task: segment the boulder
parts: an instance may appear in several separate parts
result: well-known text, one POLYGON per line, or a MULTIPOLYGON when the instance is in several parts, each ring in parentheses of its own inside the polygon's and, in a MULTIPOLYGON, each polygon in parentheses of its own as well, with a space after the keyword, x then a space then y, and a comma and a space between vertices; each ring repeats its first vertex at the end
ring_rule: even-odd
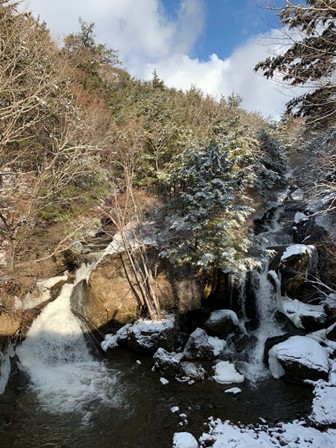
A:
POLYGON ((318 256, 316 247, 312 245, 298 244, 294 244, 286 248, 281 257, 279 269, 281 273, 281 291, 282 295, 301 300, 303 299, 307 289, 307 285, 306 282, 308 275, 314 273, 316 269, 318 260, 318 256))
POLYGON ((204 369, 201 365, 196 365, 195 363, 187 362, 183 362, 182 361, 181 366, 182 373, 175 378, 180 382, 188 383, 190 385, 196 382, 199 382, 204 380, 206 375, 206 373, 204 369))
POLYGON ((208 333, 219 337, 224 338, 228 336, 229 334, 233 332, 235 325, 236 327, 239 323, 238 317, 234 311, 226 309, 216 310, 211 313, 204 326, 208 333))
POLYGON ((167 352, 164 348, 160 347, 154 354, 153 358, 155 362, 154 366, 155 370, 159 371, 161 374, 171 378, 178 374, 182 372, 182 368, 181 363, 182 354, 177 354, 174 352, 167 352))
POLYGON ((15 336, 18 332, 20 328, 21 324, 21 320, 19 316, 16 315, 16 313, 10 313, 2 311, 0 315, 0 333, 1 337, 10 337, 15 336))
POLYGON ((297 328, 304 329, 309 332, 313 332, 325 328, 327 321, 327 316, 322 305, 312 305, 304 303, 296 299, 282 298, 282 304, 280 312, 286 316, 297 328))
POLYGON ((265 364, 268 366, 269 356, 269 352, 273 346, 285 341, 291 337, 292 335, 288 333, 287 333, 280 335, 267 338, 264 345, 264 354, 263 359, 265 364))
POLYGON ((335 341, 336 343, 336 323, 335 323, 327 329, 326 334, 327 338, 332 341, 335 341))
MULTIPOLYGON (((143 298, 137 286, 137 281, 132 270, 130 261, 125 252, 121 250, 114 252, 115 247, 111 246, 92 270, 89 276, 88 281, 84 280, 76 285, 71 296, 71 306, 74 313, 79 315, 91 327, 102 329, 109 324, 123 325, 134 322, 145 305, 143 298)), ((160 259, 158 250, 154 247, 146 246, 146 255, 149 265, 154 276, 156 292, 162 310, 177 310, 181 315, 200 307, 203 290, 203 283, 195 274, 194 267, 186 266, 182 268, 176 268, 166 260, 160 259)), ((136 248, 132 250, 132 255, 141 262, 140 251, 136 248)))
POLYGON ((206 331, 198 327, 190 336, 188 340, 183 353, 185 359, 190 360, 194 360, 198 359, 205 360, 212 360, 215 356, 214 351, 214 347, 209 340, 209 336, 206 331))
POLYGON ((173 351, 177 330, 176 320, 174 316, 168 316, 168 317, 158 320, 141 319, 131 326, 128 331, 128 347, 133 350, 140 353, 154 354, 159 348, 163 348, 168 351, 173 351))
POLYGON ((308 337, 302 336, 292 336, 284 342, 273 346, 269 352, 269 367, 274 378, 278 378, 283 377, 292 382, 299 383, 305 380, 310 380, 315 381, 320 379, 327 380, 329 371, 329 364, 326 350, 316 341, 308 337))

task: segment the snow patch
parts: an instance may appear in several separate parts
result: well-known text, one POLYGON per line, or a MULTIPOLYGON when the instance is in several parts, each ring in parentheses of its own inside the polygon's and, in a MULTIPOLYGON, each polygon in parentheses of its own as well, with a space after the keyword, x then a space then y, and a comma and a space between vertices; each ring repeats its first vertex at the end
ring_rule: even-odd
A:
POLYGON ((245 379, 243 375, 237 372, 234 365, 227 361, 221 361, 215 365, 214 368, 215 373, 213 377, 213 378, 217 383, 222 384, 239 383, 243 383, 245 379))
POLYGON ((226 393, 235 395, 241 393, 241 389, 237 387, 233 387, 233 388, 228 389, 224 391, 226 393))
POLYGON ((281 261, 283 261, 290 257, 294 255, 298 255, 308 253, 311 257, 315 251, 316 253, 316 249, 314 245, 296 244, 287 247, 281 258, 281 261))
POLYGON ((314 317, 316 320, 320 319, 325 318, 325 314, 324 309, 322 305, 310 305, 302 302, 296 299, 282 298, 281 303, 282 301, 282 309, 279 311, 286 315, 293 323, 297 328, 304 328, 302 324, 301 317, 306 316, 314 317))
POLYGON ((324 426, 336 424, 336 389, 335 385, 319 380, 316 385, 314 391, 315 398, 313 400, 312 409, 312 413, 310 417, 314 423, 324 426))
POLYGON ((215 420, 211 418, 209 424, 209 432, 202 435, 199 440, 202 446, 211 446, 215 448, 280 448, 285 446, 289 448, 315 448, 319 447, 328 448, 334 448, 336 445, 336 430, 329 429, 325 432, 321 432, 314 428, 306 427, 304 421, 295 421, 291 423, 280 424, 273 428, 266 425, 254 428, 234 425, 227 421, 223 422, 219 419, 215 420))
POLYGON ((193 436, 193 435, 187 432, 181 432, 179 433, 175 433, 173 437, 173 448, 198 448, 199 446, 198 442, 197 441, 193 436))

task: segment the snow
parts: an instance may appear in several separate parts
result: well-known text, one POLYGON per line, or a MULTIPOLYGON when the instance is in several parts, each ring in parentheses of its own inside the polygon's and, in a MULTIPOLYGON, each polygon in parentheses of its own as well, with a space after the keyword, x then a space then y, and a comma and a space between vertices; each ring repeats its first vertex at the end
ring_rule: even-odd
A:
POLYGON ((234 365, 227 361, 221 361, 215 365, 214 368, 215 374, 213 378, 217 383, 221 384, 240 383, 244 382, 244 375, 241 374, 237 372, 234 365))
POLYGON ((237 387, 235 387, 225 390, 225 393, 231 394, 235 395, 241 393, 241 389, 237 387))
POLYGON ((274 378, 279 378, 285 374, 284 370, 278 360, 287 361, 293 361, 309 368, 324 372, 328 372, 329 370, 328 356, 326 351, 318 342, 311 338, 303 336, 292 336, 287 340, 272 347, 269 351, 269 368, 274 378))
POLYGON ((298 255, 307 253, 311 256, 315 251, 316 253, 316 247, 313 245, 298 244, 294 244, 287 247, 281 258, 281 262, 285 260, 293 255, 298 255))
POLYGON ((314 391, 315 398, 313 399, 311 419, 316 424, 325 426, 330 425, 336 425, 336 388, 333 384, 320 380, 316 385, 314 391))
POLYGON ((171 408, 170 411, 175 414, 179 412, 180 408, 177 406, 175 406, 171 408))
POLYGON ((301 321, 301 316, 309 316, 313 317, 317 320, 325 318, 325 314, 324 309, 322 305, 310 305, 302 302, 296 299, 282 298, 282 309, 278 311, 280 311, 288 317, 294 324, 298 328, 304 328, 301 321))
POLYGON ((215 357, 219 356, 224 349, 226 345, 227 344, 225 340, 222 340, 217 337, 211 337, 209 336, 208 340, 209 344, 213 347, 213 353, 215 357))
POLYGON ((291 448, 335 448, 336 444, 336 430, 329 429, 327 432, 321 432, 314 428, 306 427, 304 421, 295 421, 291 423, 279 424, 275 427, 269 427, 266 425, 254 428, 234 425, 227 421, 223 422, 219 419, 215 420, 211 417, 209 425, 209 432, 202 435, 199 440, 202 446, 210 446, 214 448, 280 448, 284 446, 291 448))
POLYGON ((239 325, 239 320, 236 313, 234 311, 227 309, 223 309, 221 310, 216 310, 211 313, 207 321, 210 324, 215 324, 223 320, 223 318, 230 317, 234 325, 239 325))
POLYGON ((309 218, 308 216, 301 212, 296 212, 294 218, 295 225, 296 224, 300 224, 298 223, 304 222, 308 220, 309 220, 309 218))
POLYGON ((165 379, 167 378, 161 377, 160 380, 161 384, 166 385, 169 383, 169 380, 165 379))
POLYGON ((179 433, 175 433, 173 437, 173 448, 198 448, 199 446, 196 439, 190 433, 186 432, 181 432, 179 433))
POLYGON ((159 334, 163 334, 173 330, 175 326, 175 319, 174 315, 170 315, 160 320, 141 319, 136 322, 130 327, 128 331, 133 335, 137 342, 139 346, 145 349, 151 349, 155 341, 152 335, 159 334))
POLYGON ((291 198, 295 201, 299 201, 303 200, 304 194, 303 190, 300 188, 298 188, 290 194, 291 198))
POLYGON ((104 340, 101 342, 101 346, 102 350, 106 352, 109 348, 113 349, 118 347, 120 342, 123 340, 127 339, 128 332, 129 330, 132 326, 132 324, 127 324, 122 327, 113 335, 109 333, 105 335, 104 340))

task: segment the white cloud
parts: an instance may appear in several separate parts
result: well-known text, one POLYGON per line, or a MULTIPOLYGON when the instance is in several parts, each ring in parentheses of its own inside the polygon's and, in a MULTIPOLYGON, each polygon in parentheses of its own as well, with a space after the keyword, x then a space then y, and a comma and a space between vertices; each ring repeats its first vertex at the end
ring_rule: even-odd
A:
MULTIPOLYGON (((222 60, 214 53, 205 62, 189 56, 193 47, 203 30, 205 17, 205 0, 181 0, 175 19, 170 19, 166 16, 160 0, 59 0, 55 2, 44 0, 30 0, 30 9, 47 21, 48 26, 56 35, 69 33, 78 30, 78 20, 79 16, 86 22, 95 22, 98 41, 106 43, 110 47, 118 50, 126 68, 136 77, 150 80, 154 67, 167 85, 186 90, 193 85, 214 96, 227 95, 234 92, 242 96, 244 106, 250 110, 258 110, 267 115, 279 116, 291 94, 284 95, 276 84, 253 72, 253 68, 258 61, 264 59, 270 47, 265 45, 261 45, 262 36, 255 37, 233 52, 229 58, 222 60)), ((271 47, 276 48, 274 41, 271 47)))

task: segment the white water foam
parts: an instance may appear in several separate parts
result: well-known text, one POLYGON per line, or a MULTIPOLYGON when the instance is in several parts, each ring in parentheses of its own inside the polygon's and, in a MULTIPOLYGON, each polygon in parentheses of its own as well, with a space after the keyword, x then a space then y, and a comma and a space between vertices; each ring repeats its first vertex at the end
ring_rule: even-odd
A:
POLYGON ((266 261, 262 271, 256 274, 256 284, 255 288, 256 300, 256 305, 259 321, 259 325, 254 335, 256 339, 255 344, 249 353, 249 360, 244 367, 244 374, 250 383, 256 385, 257 382, 265 379, 271 376, 269 369, 267 369, 263 362, 265 343, 269 337, 275 336, 283 334, 283 332, 275 317, 278 304, 280 292, 276 281, 276 291, 269 280, 269 276, 273 277, 273 271, 269 271, 269 265, 266 261))
MULTIPOLYGON (((47 306, 32 324, 26 339, 16 351, 20 361, 20 366, 29 374, 32 387, 36 393, 42 407, 53 413, 65 413, 76 412, 87 413, 91 403, 103 403, 114 406, 119 402, 120 398, 116 392, 117 377, 115 372, 111 372, 104 363, 95 359, 90 352, 86 343, 80 324, 70 309, 70 297, 74 284, 65 284, 62 289, 58 298, 47 306)), ((87 276, 90 268, 82 267, 77 273, 75 284, 87 276)))

